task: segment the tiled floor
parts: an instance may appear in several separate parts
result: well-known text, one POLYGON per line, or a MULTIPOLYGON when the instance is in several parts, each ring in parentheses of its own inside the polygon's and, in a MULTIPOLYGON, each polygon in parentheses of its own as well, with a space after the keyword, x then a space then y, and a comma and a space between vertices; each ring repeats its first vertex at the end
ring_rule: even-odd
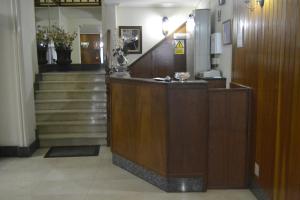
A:
POLYGON ((100 157, 58 158, 42 158, 47 149, 40 149, 30 158, 0 158, 0 200, 128 200, 221 200, 256 200, 249 190, 211 190, 206 193, 166 193, 121 169, 111 164, 111 154, 109 149, 101 146, 100 157))

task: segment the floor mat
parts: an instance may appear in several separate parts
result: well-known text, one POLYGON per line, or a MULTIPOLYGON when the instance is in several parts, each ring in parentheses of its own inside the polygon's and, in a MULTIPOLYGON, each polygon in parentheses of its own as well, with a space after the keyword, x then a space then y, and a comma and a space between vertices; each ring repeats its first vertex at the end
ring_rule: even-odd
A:
POLYGON ((93 145, 91 146, 65 146, 51 147, 44 157, 46 158, 59 157, 75 157, 94 156, 98 156, 100 148, 100 145, 93 145))

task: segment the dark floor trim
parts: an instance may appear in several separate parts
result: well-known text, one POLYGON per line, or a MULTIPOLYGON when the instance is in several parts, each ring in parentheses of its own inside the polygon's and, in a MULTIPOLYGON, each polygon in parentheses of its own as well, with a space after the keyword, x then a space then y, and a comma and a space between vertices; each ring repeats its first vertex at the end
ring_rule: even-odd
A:
POLYGON ((32 156, 32 155, 39 147, 38 141, 36 139, 30 146, 26 147, 8 146, 0 146, 0 157, 28 157, 32 156))
POLYGON ((105 67, 100 64, 76 64, 64 65, 50 64, 47 64, 43 65, 39 65, 39 73, 52 72, 63 72, 80 71, 91 71, 100 70, 101 68, 104 69, 104 68, 105 67))
POLYGON ((271 200, 271 199, 263 189, 263 188, 259 186, 260 185, 256 182, 257 181, 253 179, 251 182, 250 188, 252 192, 256 197, 259 200, 271 200))
POLYGON ((203 192, 205 191, 204 182, 202 177, 184 178, 173 178, 163 177, 152 171, 150 171, 138 165, 133 162, 126 159, 118 155, 114 154, 113 155, 113 164, 114 164, 137 176, 142 179, 167 192, 203 192))

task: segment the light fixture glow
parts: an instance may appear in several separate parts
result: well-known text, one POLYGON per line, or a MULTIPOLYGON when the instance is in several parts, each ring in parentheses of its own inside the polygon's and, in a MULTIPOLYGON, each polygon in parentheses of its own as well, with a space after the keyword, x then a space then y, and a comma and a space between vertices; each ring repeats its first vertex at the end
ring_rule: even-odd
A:
POLYGON ((169 21, 168 17, 164 16, 162 20, 162 32, 164 36, 167 36, 169 32, 169 21))
POLYGON ((257 0, 257 1, 262 8, 264 5, 264 0, 257 0))
POLYGON ((261 9, 264 5, 264 0, 244 0, 244 2, 249 10, 252 11, 254 11, 258 4, 259 6, 260 4, 261 9))
POLYGON ((192 14, 190 14, 187 20, 187 30, 189 33, 193 31, 195 26, 195 24, 194 15, 192 14))

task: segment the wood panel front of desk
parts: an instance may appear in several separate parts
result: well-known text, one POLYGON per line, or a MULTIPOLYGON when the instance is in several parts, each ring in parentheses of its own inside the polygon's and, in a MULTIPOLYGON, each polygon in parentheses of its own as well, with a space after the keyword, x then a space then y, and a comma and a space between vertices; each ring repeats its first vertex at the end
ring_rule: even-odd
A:
POLYGON ((204 182, 207 183, 207 152, 208 122, 208 109, 207 84, 173 84, 149 82, 115 79, 111 79, 111 99, 112 107, 111 114, 112 152, 121 156, 145 168, 165 177, 187 178, 192 177, 203 177, 204 182))

